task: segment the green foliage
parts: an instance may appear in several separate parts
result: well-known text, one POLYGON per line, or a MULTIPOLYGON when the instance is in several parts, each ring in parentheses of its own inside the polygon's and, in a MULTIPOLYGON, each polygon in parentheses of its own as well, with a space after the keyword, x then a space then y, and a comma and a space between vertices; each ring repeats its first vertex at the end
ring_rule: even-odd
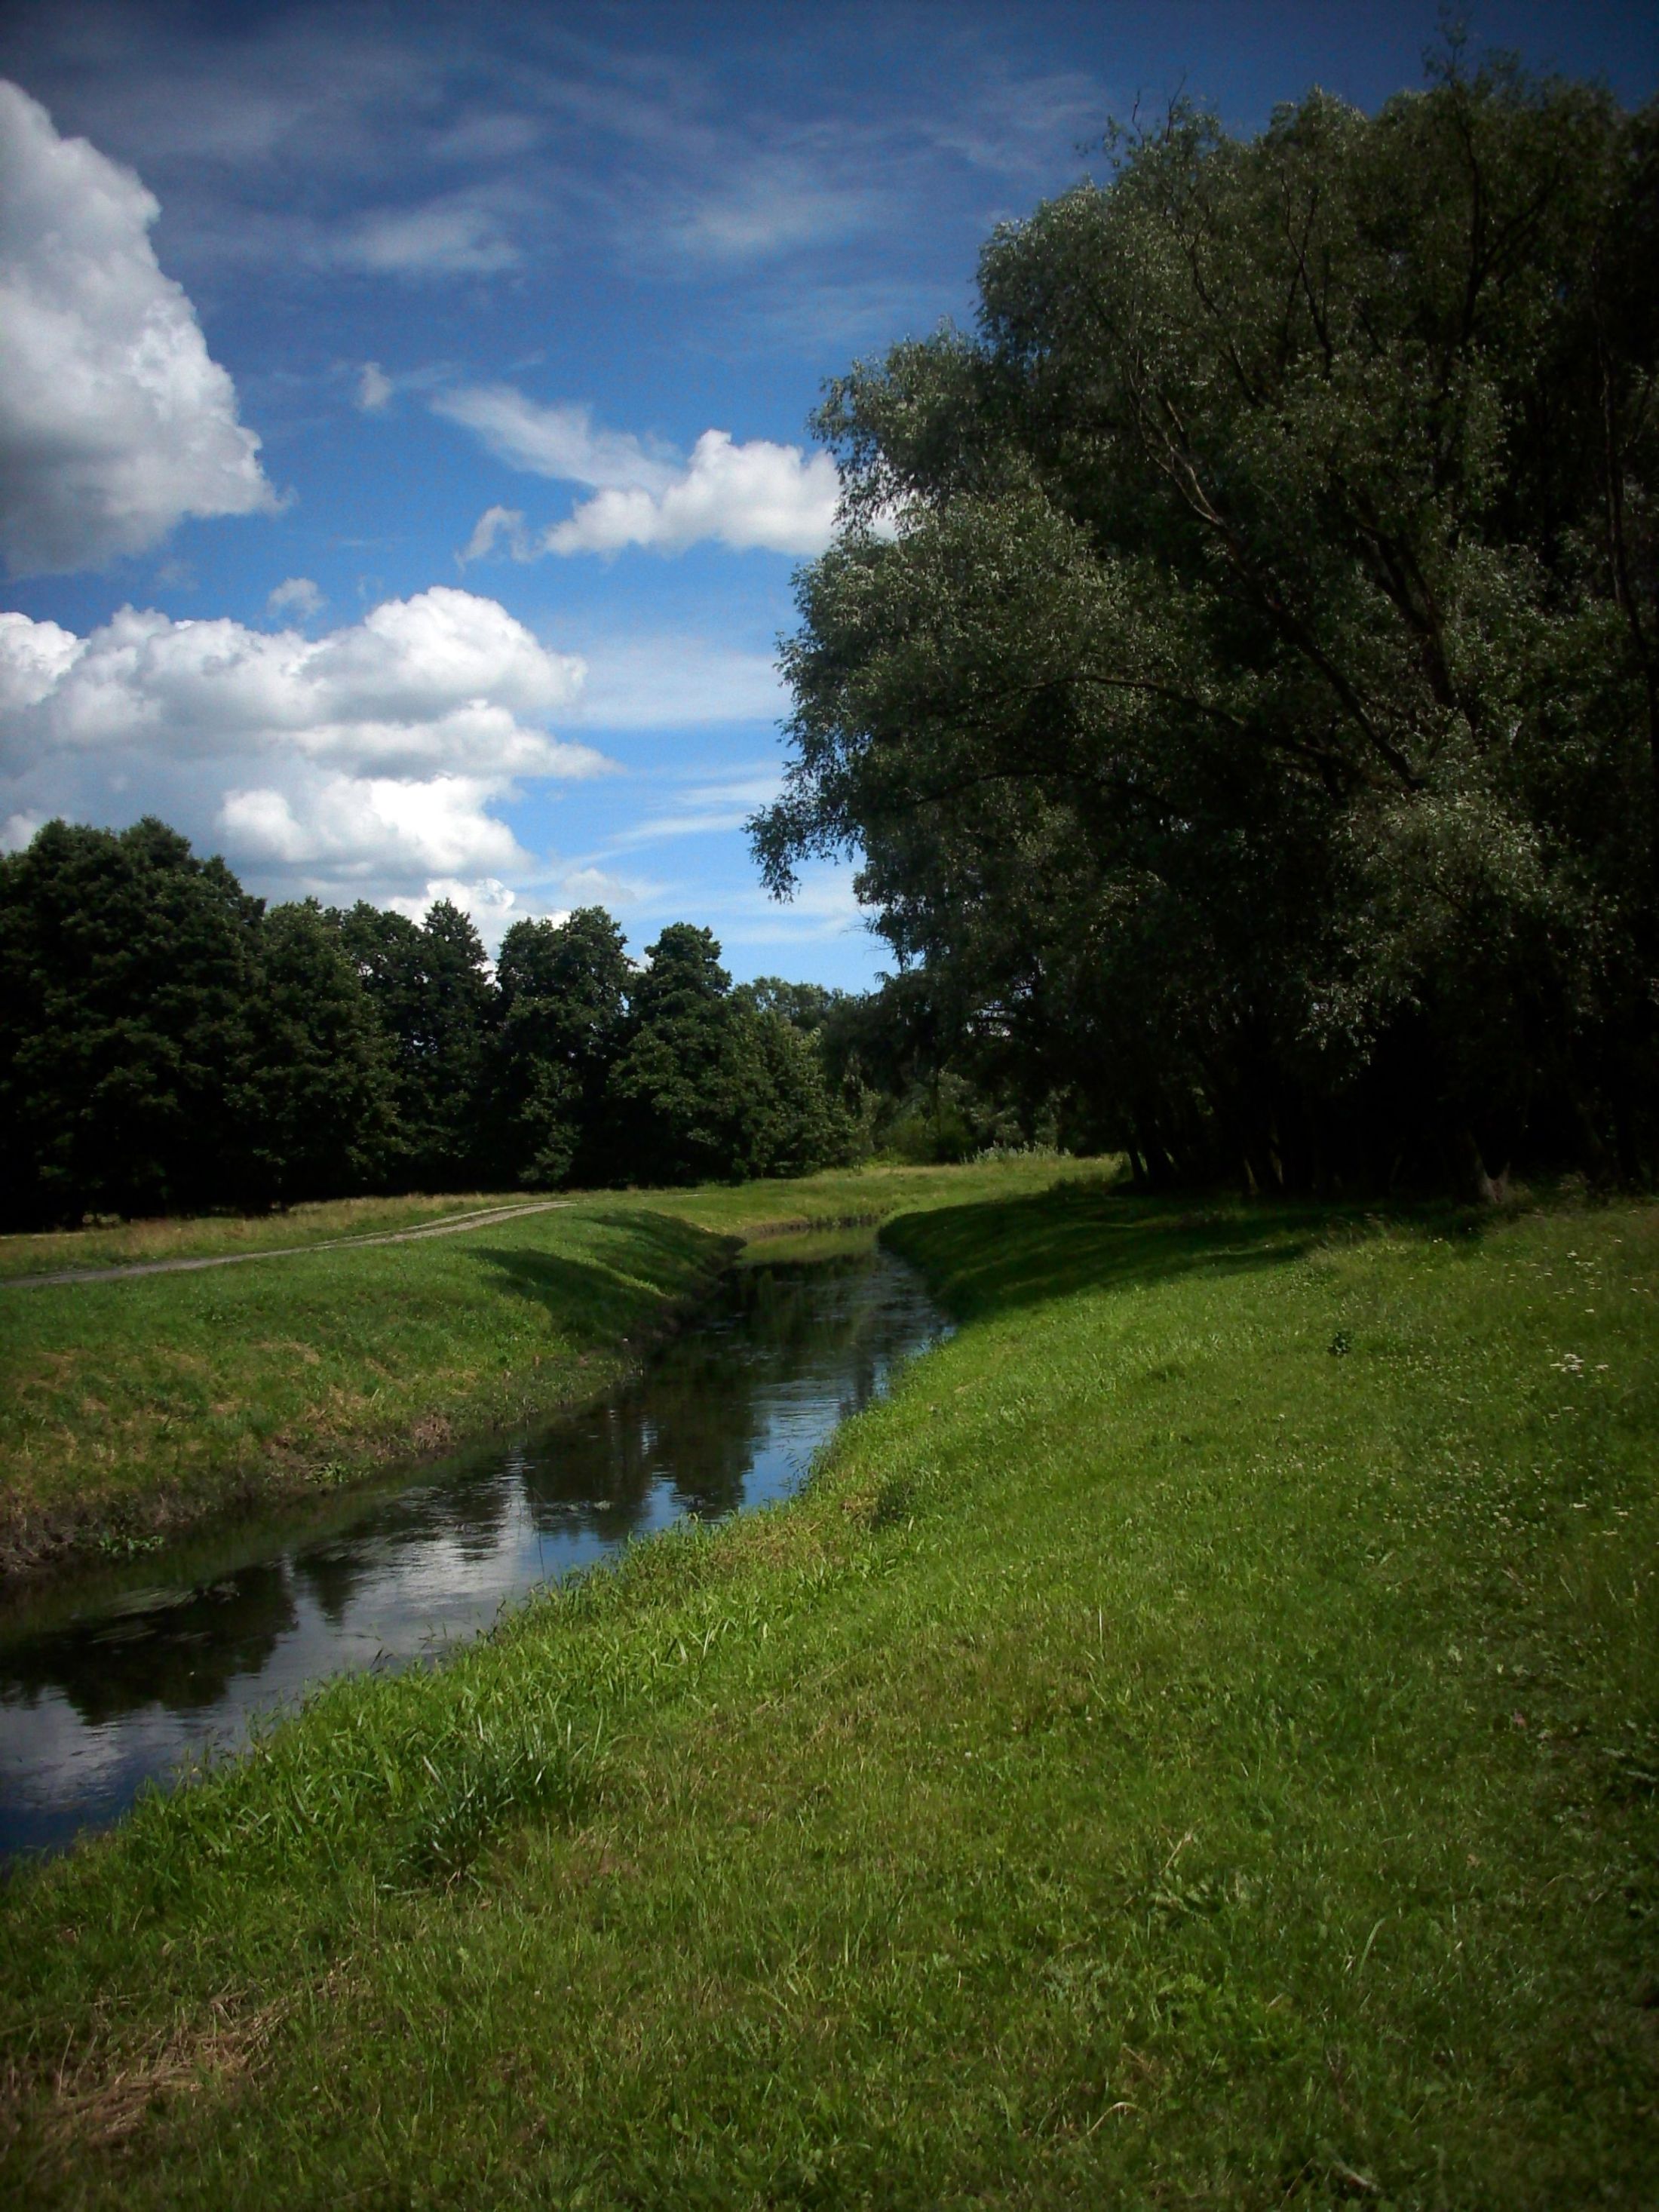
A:
POLYGON ((246 1108, 270 1194, 277 1200, 371 1188, 382 1181, 395 1157, 397 1127, 388 1042, 337 933, 313 901, 275 908, 266 915, 261 936, 262 986, 255 1012, 260 1050, 246 1108))
POLYGON ((757 1075, 750 1097, 747 1146, 750 1174, 796 1176, 851 1160, 857 1149, 853 1126, 831 1094, 816 1034, 776 1012, 763 1011, 752 1014, 739 1007, 735 1017, 757 1075))
POLYGON ((730 996, 730 978, 719 963, 719 949, 710 932, 685 924, 670 926, 647 950, 647 965, 631 994, 629 1042, 611 1074, 611 1097, 624 1123, 626 1157, 652 1162, 654 1176, 670 1183, 742 1178, 751 1152, 751 1107, 760 1080, 757 1038, 730 996))
POLYGON ((939 1164, 961 1162, 994 1146, 1018 1148, 1034 1142, 1055 1147, 1060 1133, 1055 1100, 1038 1096, 1020 1065, 1018 1050, 994 1022, 979 1024, 943 965, 905 969, 866 995, 838 994, 817 1031, 826 1076, 853 1133, 854 1155, 939 1164))
POLYGON ((483 943, 470 919, 447 900, 434 902, 422 924, 362 902, 334 920, 389 1042, 395 1079, 400 1176, 407 1187, 436 1189, 471 1188, 495 1180, 485 1134, 490 1038, 496 1008, 483 943))
POLYGON ((1246 143, 1179 106, 1159 131, 1116 142, 1115 173, 998 231, 981 258, 980 331, 904 345, 832 385, 820 426, 842 461, 848 524, 799 583, 802 629, 787 647, 795 757, 783 798, 756 820, 757 850, 775 888, 807 853, 861 851, 861 890, 903 963, 926 972, 945 1058, 1004 1071, 1024 1101, 1069 1093, 1079 1133, 1127 1144, 1143 1179, 1227 1167, 1261 1187, 1470 1176, 1523 1153, 1633 1176, 1659 1158, 1654 965, 1659 945, 1659 536, 1656 532, 1659 123, 1591 88, 1452 64, 1372 118, 1316 94, 1246 143))
MULTIPOLYGON (((647 952, 648 964, 630 994, 630 1040, 611 1073, 611 1097, 619 1117, 626 1158, 650 1162, 653 1177, 675 1183, 804 1173, 850 1157, 852 1128, 831 1096, 813 1036, 776 1009, 781 988, 772 980, 734 994, 710 932, 679 924, 665 930, 647 952)), ((824 1003, 803 987, 795 1006, 816 1011, 824 1003)))
POLYGON ((817 984, 793 983, 775 976, 762 976, 737 988, 735 997, 757 1013, 775 1014, 799 1031, 810 1035, 818 1034, 848 1002, 850 994, 817 984))
POLYGON ((376 1188, 446 1192, 515 1184, 534 1189, 802 1173, 850 1157, 852 1127, 827 1087, 818 1032, 842 995, 769 980, 734 994, 710 933, 682 924, 665 931, 643 972, 632 970, 617 925, 599 908, 509 928, 493 976, 477 928, 451 902, 437 901, 422 922, 363 903, 343 914, 307 902, 264 912, 219 860, 202 861, 166 826, 149 821, 119 836, 53 823, 0 871, 0 1224, 33 1227, 84 1217, 299 1203, 376 1188))
POLYGON ((507 1159, 520 1182, 533 1188, 556 1187, 573 1180, 592 1183, 610 1181, 616 1153, 605 1111, 605 1086, 624 1034, 629 969, 621 931, 603 908, 577 909, 562 922, 526 921, 512 925, 503 939, 496 975, 501 1014, 496 1040, 498 1113, 503 1120, 507 1159))
POLYGON ((0 860, 0 1208, 16 1224, 87 1212, 155 1212, 349 1188, 376 1170, 388 1127, 380 1052, 356 982, 313 910, 284 909, 268 916, 220 860, 198 860, 182 837, 153 820, 118 834, 50 822, 26 850, 0 860))

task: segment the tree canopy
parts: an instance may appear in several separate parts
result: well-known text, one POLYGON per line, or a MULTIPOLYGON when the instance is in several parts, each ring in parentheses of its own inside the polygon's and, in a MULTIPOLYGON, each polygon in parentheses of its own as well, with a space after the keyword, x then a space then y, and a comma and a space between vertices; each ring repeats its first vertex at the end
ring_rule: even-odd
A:
POLYGON ((799 581, 801 626, 784 653, 794 702, 787 789, 753 825, 758 858, 776 890, 809 854, 858 853, 861 894, 954 1048, 1007 1071, 1028 1102, 1063 1095, 1073 1127, 1128 1146, 1145 1175, 1233 1165, 1260 1186, 1453 1175, 1476 1182, 1525 1152, 1633 1176, 1653 1163, 1659 821, 1659 112, 1624 112, 1604 90, 1455 60, 1371 118, 1316 93, 1248 142, 1179 106, 1158 131, 1113 142, 1114 173, 996 232, 981 259, 979 327, 902 345, 831 385, 818 423, 844 474, 844 526, 799 581))
POLYGON ((450 902, 438 901, 420 922, 362 903, 343 914, 307 901, 270 908, 245 893, 222 860, 199 860, 175 831, 149 819, 120 833, 50 823, 23 852, 0 859, 0 1225, 21 1229, 107 1214, 252 1207, 374 1190, 539 1188, 797 1173, 847 1157, 853 1127, 826 1084, 817 1042, 771 1005, 733 991, 710 933, 684 924, 666 928, 637 969, 613 920, 599 908, 512 926, 493 973, 473 923, 450 902))
POLYGON ((260 911, 220 860, 198 860, 182 837, 149 819, 117 836, 52 823, 40 831, 27 851, 0 861, 0 1168, 7 1211, 14 1222, 89 1209, 130 1212, 203 1203, 219 1190, 255 1200, 267 1173, 258 1143, 259 1106, 250 1076, 259 1055, 260 911))

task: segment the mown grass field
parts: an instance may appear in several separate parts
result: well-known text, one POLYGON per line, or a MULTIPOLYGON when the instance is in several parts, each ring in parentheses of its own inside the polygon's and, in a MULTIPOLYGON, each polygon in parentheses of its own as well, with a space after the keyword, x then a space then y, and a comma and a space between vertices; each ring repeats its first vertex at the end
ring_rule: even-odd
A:
POLYGON ((413 1243, 301 1252, 293 1245, 423 1225, 492 1204, 487 1194, 452 1200, 362 1200, 248 1222, 222 1218, 77 1232, 76 1238, 0 1238, 0 1571, 76 1553, 119 1555, 213 1515, 343 1485, 402 1456, 440 1450, 478 1431, 532 1419, 606 1387, 678 1309, 698 1297, 740 1238, 777 1224, 871 1218, 983 1193, 1040 1188, 1062 1170, 1055 1162, 1024 1159, 961 1170, 875 1170, 681 1193, 611 1193, 413 1243), (244 1251, 277 1255, 207 1271, 48 1285, 6 1285, 9 1274, 244 1251))
POLYGON ((422 1226, 468 1212, 532 1202, 523 1192, 498 1195, 478 1194, 356 1199, 299 1205, 285 1212, 248 1216, 214 1215, 111 1222, 77 1230, 0 1236, 0 1282, 70 1269, 152 1263, 176 1259, 280 1251, 310 1243, 422 1226))
POLYGON ((1316 2206, 1550 2208, 1653 2203, 1659 2160, 1658 1213, 1636 1203, 1465 1225, 1225 1206, 1184 1210, 1079 1189, 904 1218, 887 1233, 931 1272, 965 1325, 841 1436, 813 1486, 790 1507, 637 1547, 620 1569, 540 1599, 439 1672, 334 1686, 245 1760, 138 1814, 114 1836, 12 1883, 0 1909, 9 2138, 0 2172, 20 2203, 83 2206, 1316 2206))

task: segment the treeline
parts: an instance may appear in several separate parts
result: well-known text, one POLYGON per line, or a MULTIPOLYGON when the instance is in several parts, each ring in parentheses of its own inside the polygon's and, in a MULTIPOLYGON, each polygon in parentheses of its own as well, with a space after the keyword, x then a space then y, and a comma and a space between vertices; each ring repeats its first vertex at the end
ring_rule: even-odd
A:
POLYGON ((671 1182, 795 1174, 846 1158, 858 1141, 858 1120, 827 1079, 819 1030, 837 995, 777 983, 733 989, 708 931, 682 923, 665 929, 636 969, 615 922, 599 908, 509 927, 493 974, 471 921, 442 901, 421 922, 362 903, 341 912, 308 902, 270 907, 246 893, 222 860, 200 858, 167 825, 149 818, 119 834, 54 822, 0 865, 0 1225, 14 1230, 73 1223, 89 1215, 258 1208, 364 1192, 671 1182))
POLYGON ((1124 1146, 1144 1181, 1232 1176, 1261 1189, 1455 1185, 1490 1195, 1509 1163, 1575 1166, 1605 1180, 1650 1178, 1659 1151, 1659 106, 1625 112, 1603 88, 1462 64, 1457 54, 1373 118, 1316 94, 1243 142, 1187 107, 1110 146, 1115 172, 997 231, 981 258, 978 330, 902 345, 833 385, 819 423, 843 471, 844 526, 799 583, 802 626, 785 654, 795 702, 788 786, 755 824, 757 854, 777 890, 805 855, 847 851, 900 964, 898 1024, 981 1103, 996 1098, 1029 1133, 1045 1115, 1074 1146, 1124 1146))

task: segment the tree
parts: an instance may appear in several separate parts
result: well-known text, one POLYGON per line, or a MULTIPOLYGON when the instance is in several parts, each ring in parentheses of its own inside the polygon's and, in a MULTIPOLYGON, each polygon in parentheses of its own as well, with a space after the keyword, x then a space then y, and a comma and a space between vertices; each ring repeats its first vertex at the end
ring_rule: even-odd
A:
POLYGON ((647 951, 647 965, 630 994, 629 1042, 611 1073, 609 1096, 617 1115, 628 1169, 642 1181, 673 1183, 738 1177, 750 1170, 750 1120, 763 1070, 730 997, 730 977, 720 963, 720 947, 709 931, 686 923, 668 926, 647 951))
MULTIPOLYGON (((629 1171, 642 1181, 675 1182, 800 1174, 850 1155, 852 1125, 830 1093, 816 1040, 770 1008, 757 1010, 753 999, 761 988, 792 994, 796 987, 771 985, 732 991, 716 941, 708 930, 681 923, 667 928, 647 951, 647 965, 631 989, 629 1042, 613 1070, 610 1088, 629 1171)), ((812 1001, 812 987, 801 987, 801 1005, 812 1001)))
POLYGON ((538 1188, 558 1187, 570 1179, 602 1182, 616 1172, 616 1149, 605 1110, 607 1083, 624 1036, 629 969, 621 931, 603 908, 578 908, 562 922, 526 920, 507 931, 497 964, 496 1104, 505 1153, 520 1181, 538 1188))
POLYGON ((362 902, 332 921, 355 963, 390 1045, 398 1133, 398 1178, 406 1188, 453 1190, 496 1181, 497 1164, 489 1136, 488 1085, 495 1004, 483 942, 470 919, 447 900, 434 902, 422 925, 362 902))
POLYGON ((1659 338, 1659 113, 1623 114, 1605 91, 1451 61, 1373 119, 1316 94, 1245 143, 1181 106, 1158 133, 1117 143, 1115 173, 996 233, 981 258, 980 332, 903 346, 832 386, 819 424, 842 465, 847 524, 799 584, 802 628, 787 649, 794 756, 784 796, 755 822, 757 854, 776 890, 808 853, 861 851, 860 887, 903 965, 925 967, 967 1029, 1001 1039, 1035 1091, 1069 1087, 1147 1176, 1233 1163, 1258 1186, 1389 1179, 1403 1164, 1481 1182, 1519 1146, 1632 1171, 1654 1140, 1656 890, 1659 885, 1656 343, 1659 338))
MULTIPOLYGON (((773 1011, 755 1011, 739 1002, 736 1009, 739 1057, 754 1066, 744 1142, 749 1172, 757 1176, 781 1176, 805 1174, 825 1165, 846 1164, 856 1150, 854 1126, 831 1091, 817 1036, 773 1011)), ((796 987, 810 994, 816 987, 796 987)))
POLYGON ((261 989, 254 1020, 258 1048, 244 1105, 267 1187, 261 1194, 283 1203, 351 1194, 379 1188, 396 1157, 397 1129, 390 1046, 354 963, 315 900, 270 908, 261 933, 261 989))
POLYGON ((40 830, 27 850, 0 859, 0 1142, 5 1218, 18 1227, 79 1219, 88 1211, 128 1213, 198 1207, 254 1194, 264 1175, 249 1103, 259 1053, 255 1014, 261 988, 260 902, 246 896, 222 860, 196 859, 185 838, 149 817, 119 834, 53 821, 40 830))
POLYGON ((849 996, 846 992, 815 983, 794 983, 776 976, 761 976, 735 988, 734 998, 757 1013, 775 1015, 804 1035, 816 1035, 830 1021, 849 996))
POLYGON ((332 927, 313 902, 264 911, 219 860, 199 860, 177 833, 148 819, 122 834, 49 823, 25 852, 0 862, 0 1140, 6 1158, 0 1209, 10 1224, 78 1219, 88 1211, 125 1213, 257 1206, 374 1187, 383 1172, 392 1130, 387 1060, 374 1013, 332 927))

